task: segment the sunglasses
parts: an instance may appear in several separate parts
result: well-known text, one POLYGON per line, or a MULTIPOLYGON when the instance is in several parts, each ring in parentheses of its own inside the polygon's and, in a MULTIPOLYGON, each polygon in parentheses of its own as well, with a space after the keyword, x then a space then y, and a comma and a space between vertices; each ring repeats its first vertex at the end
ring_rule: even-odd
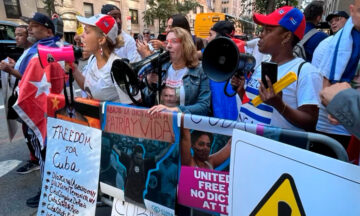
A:
POLYGON ((145 32, 142 34, 150 34, 150 32, 145 32))
POLYGON ((172 38, 174 39, 170 39, 166 40, 163 42, 166 47, 168 44, 176 44, 181 42, 181 39, 177 38, 172 38))

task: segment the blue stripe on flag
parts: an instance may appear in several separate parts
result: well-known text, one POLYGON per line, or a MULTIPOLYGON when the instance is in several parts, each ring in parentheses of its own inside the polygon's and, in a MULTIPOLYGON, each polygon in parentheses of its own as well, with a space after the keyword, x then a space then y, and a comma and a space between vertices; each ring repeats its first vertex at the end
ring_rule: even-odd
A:
POLYGON ((255 119, 257 121, 261 122, 265 124, 269 124, 271 123, 271 119, 269 118, 263 117, 258 115, 243 107, 241 107, 240 112, 241 112, 247 115, 253 119, 255 119))

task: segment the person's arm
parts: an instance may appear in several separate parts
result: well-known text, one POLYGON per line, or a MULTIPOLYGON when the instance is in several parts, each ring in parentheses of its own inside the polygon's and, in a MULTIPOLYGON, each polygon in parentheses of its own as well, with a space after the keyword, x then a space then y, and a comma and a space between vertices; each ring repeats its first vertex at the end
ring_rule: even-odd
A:
POLYGON ((215 153, 209 156, 209 161, 213 166, 214 168, 220 165, 227 159, 230 157, 231 149, 231 143, 232 139, 230 138, 227 143, 222 149, 215 153))
POLYGON ((83 90, 84 90, 84 86, 85 78, 81 72, 80 72, 75 64, 74 63, 72 68, 70 65, 71 64, 66 64, 66 71, 69 71, 69 69, 72 69, 72 74, 79 87, 83 90))
POLYGON ((181 160, 181 164, 187 166, 191 166, 192 164, 191 145, 191 135, 189 129, 184 128, 184 114, 182 114, 181 119, 180 142, 180 150, 181 160))
POLYGON ((230 83, 233 88, 234 89, 235 89, 237 93, 240 98, 241 101, 243 101, 243 97, 245 93, 244 84, 245 86, 245 77, 243 76, 239 77, 234 75, 235 76, 232 76, 230 83))
POLYGON ((210 106, 211 94, 209 84, 209 80, 205 73, 203 72, 202 68, 199 69, 200 79, 199 92, 196 103, 195 103, 191 105, 182 105, 178 106, 179 110, 184 113, 188 113, 207 116, 210 110, 210 106))
POLYGON ((278 112, 287 120, 292 124, 307 131, 314 131, 316 127, 318 116, 319 109, 317 105, 302 105, 296 109, 292 108, 288 105, 282 100, 282 92, 275 94, 272 83, 268 77, 266 77, 267 83, 269 87, 267 91, 264 85, 260 80, 259 94, 262 100, 267 104, 272 106, 277 109, 278 112))

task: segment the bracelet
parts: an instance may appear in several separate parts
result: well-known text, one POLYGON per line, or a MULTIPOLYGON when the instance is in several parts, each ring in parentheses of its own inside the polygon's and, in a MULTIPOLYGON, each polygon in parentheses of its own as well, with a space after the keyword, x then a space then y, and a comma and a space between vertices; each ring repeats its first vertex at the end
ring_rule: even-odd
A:
POLYGON ((281 113, 280 113, 282 116, 285 111, 287 106, 285 102, 284 105, 284 107, 281 113))

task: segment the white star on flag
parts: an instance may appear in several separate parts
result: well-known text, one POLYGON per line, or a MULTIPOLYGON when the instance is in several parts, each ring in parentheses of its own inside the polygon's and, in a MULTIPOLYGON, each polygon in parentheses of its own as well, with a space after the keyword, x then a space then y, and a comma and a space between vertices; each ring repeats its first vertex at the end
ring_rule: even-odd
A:
POLYGON ((40 82, 33 82, 31 81, 29 82, 39 89, 37 90, 35 98, 36 98, 43 93, 45 93, 47 95, 50 93, 51 83, 47 82, 47 78, 45 73, 44 73, 42 78, 40 82))

